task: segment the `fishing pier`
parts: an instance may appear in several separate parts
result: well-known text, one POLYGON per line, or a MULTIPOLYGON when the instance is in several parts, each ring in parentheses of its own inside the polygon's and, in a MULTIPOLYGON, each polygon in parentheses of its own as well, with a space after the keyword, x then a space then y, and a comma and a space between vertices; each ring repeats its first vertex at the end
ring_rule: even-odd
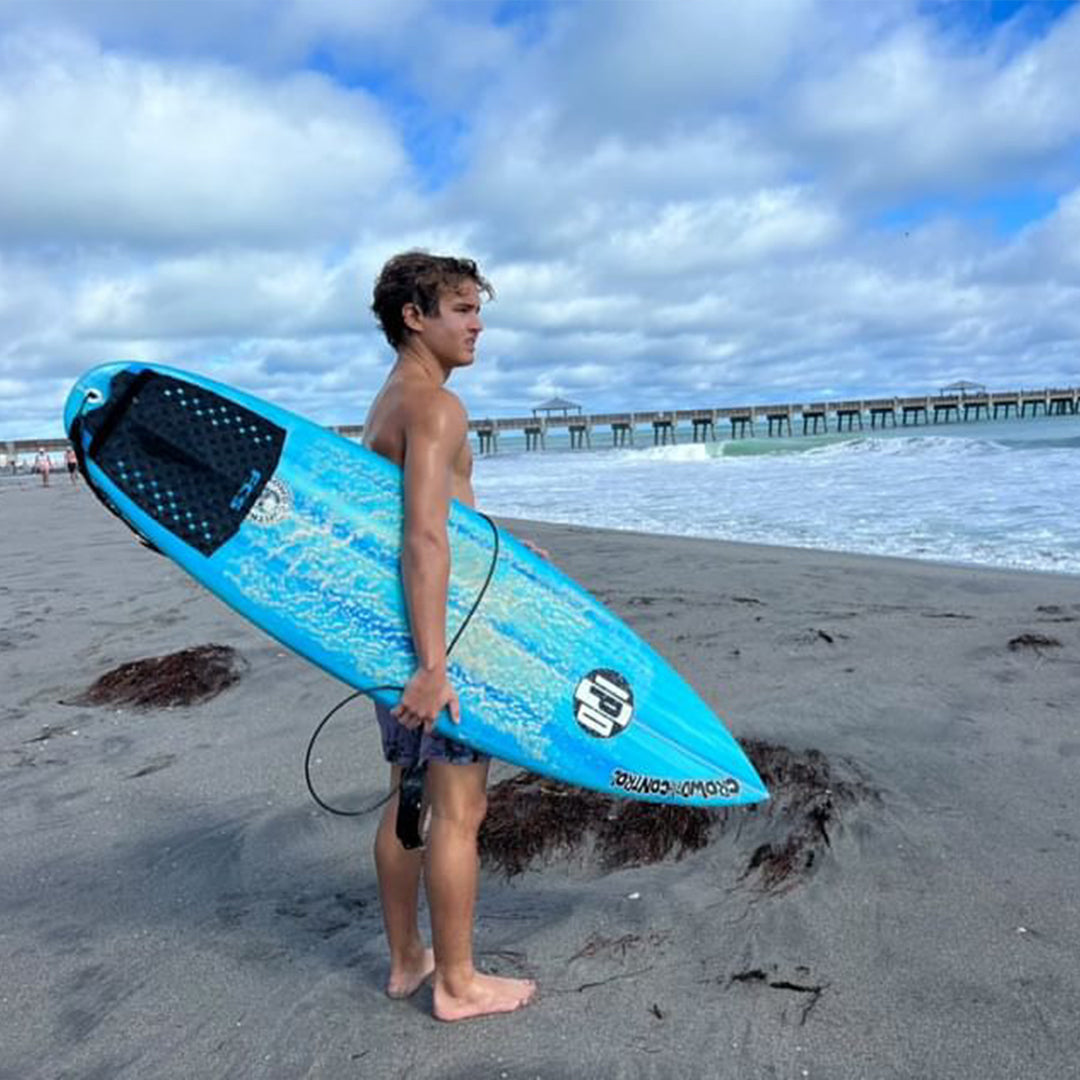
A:
MULTIPOLYGON (((566 430, 571 449, 591 448, 594 443, 615 447, 635 445, 635 437, 651 438, 652 445, 671 445, 683 441, 706 442, 725 437, 736 439, 762 434, 772 437, 821 434, 892 427, 905 427, 1009 418, 1077 415, 1080 410, 1080 388, 1050 388, 1036 391, 962 392, 920 396, 690 409, 666 411, 583 414, 575 404, 559 398, 535 409, 532 416, 474 420, 469 425, 481 454, 497 452, 500 434, 523 433, 527 450, 545 449, 549 432, 566 430)), ((352 436, 363 428, 337 429, 352 436)))

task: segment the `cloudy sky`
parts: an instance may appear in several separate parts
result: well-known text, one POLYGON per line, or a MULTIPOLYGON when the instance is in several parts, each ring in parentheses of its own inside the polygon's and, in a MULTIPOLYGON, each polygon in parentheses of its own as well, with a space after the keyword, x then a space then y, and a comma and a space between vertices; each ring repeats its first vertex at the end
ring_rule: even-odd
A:
POLYGON ((453 384, 474 417, 514 415, 558 391, 596 412, 931 391, 959 377, 1002 387, 1080 384, 1080 8, 1067 3, 792 0, 590 0, 586 2, 370 0, 0 0, 0 439, 61 433, 59 411, 70 382, 87 366, 112 358, 150 359, 202 371, 330 423, 359 422, 391 358, 368 313, 372 280, 388 255, 412 246, 476 257, 496 287, 476 365, 453 384))

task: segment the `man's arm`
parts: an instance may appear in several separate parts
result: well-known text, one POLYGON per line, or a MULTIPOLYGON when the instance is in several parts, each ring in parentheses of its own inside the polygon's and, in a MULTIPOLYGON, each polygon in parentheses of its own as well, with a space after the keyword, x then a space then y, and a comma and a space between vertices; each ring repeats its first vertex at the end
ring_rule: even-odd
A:
POLYGON ((404 529, 401 566, 409 622, 418 664, 392 714, 407 727, 431 726, 443 708, 448 706, 453 722, 459 722, 459 703, 447 675, 445 626, 450 559, 447 525, 451 495, 452 464, 467 434, 467 421, 461 405, 450 395, 441 390, 415 408, 414 419, 407 425, 404 465, 404 529))

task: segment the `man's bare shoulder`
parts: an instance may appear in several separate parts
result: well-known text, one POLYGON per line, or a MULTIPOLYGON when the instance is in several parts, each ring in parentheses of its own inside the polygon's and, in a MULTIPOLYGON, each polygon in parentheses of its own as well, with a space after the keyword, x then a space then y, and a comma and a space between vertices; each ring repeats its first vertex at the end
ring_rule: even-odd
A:
POLYGON ((464 437, 467 430, 467 414, 463 404, 457 396, 443 387, 425 387, 417 388, 402 400, 406 432, 441 438, 464 437))
POLYGON ((401 465, 407 443, 419 440, 432 440, 455 443, 466 439, 467 417, 461 401, 450 391, 423 380, 398 377, 387 381, 373 403, 366 418, 364 444, 401 465))

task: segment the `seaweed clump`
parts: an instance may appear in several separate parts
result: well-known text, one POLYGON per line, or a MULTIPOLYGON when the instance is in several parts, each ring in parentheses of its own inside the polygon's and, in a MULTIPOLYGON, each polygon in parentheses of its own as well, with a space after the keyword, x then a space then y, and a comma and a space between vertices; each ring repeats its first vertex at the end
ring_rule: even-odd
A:
POLYGON ((590 842, 603 870, 660 861, 676 848, 676 856, 705 847, 716 812, 694 807, 687 808, 620 799, 575 787, 529 772, 522 772, 495 785, 488 795, 488 812, 478 837, 481 857, 487 865, 500 869, 509 877, 523 872, 531 863, 559 852, 569 854, 590 842))
POLYGON ((818 750, 793 751, 786 747, 751 739, 742 745, 772 796, 765 810, 775 826, 771 838, 753 849, 742 877, 747 878, 756 872, 758 885, 764 892, 782 892, 792 887, 812 869, 825 849, 831 846, 831 833, 839 823, 842 807, 863 800, 879 798, 878 793, 860 779, 844 779, 835 774, 830 760, 818 750))
POLYGON ((815 864, 823 850, 831 846, 830 835, 838 823, 842 806, 877 795, 862 780, 837 777, 828 758, 818 750, 795 751, 759 740, 747 740, 744 749, 771 793, 771 800, 761 808, 713 809, 673 806, 622 799, 572 787, 526 771, 495 785, 489 793, 487 817, 480 832, 480 852, 485 864, 514 877, 536 861, 590 849, 603 870, 654 863, 674 853, 675 858, 700 849, 735 822, 741 826, 752 813, 765 817, 766 840, 749 850, 742 879, 752 878, 763 892, 778 892, 794 886, 815 864))
POLYGON ((75 705, 114 705, 145 709, 191 705, 208 701, 239 681, 247 665, 232 647, 215 644, 207 644, 156 657, 145 658, 123 664, 101 676, 79 696, 64 703, 75 705))
POLYGON ((1044 635, 1031 633, 1025 633, 1011 639, 1007 644, 1010 651, 1016 652, 1022 649, 1031 649, 1037 652, 1044 648, 1062 648, 1062 642, 1055 638, 1044 635))

